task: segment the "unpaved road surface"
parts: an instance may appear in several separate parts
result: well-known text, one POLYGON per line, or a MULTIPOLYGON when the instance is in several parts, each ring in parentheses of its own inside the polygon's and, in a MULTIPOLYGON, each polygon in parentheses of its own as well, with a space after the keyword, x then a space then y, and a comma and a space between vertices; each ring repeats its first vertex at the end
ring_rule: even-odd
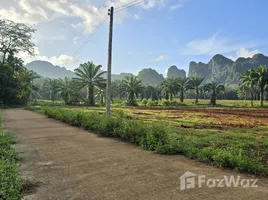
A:
POLYGON ((197 161, 190 160, 183 156, 177 155, 173 156, 159 155, 141 149, 133 145, 109 138, 102 138, 81 129, 73 127, 33 112, 20 109, 4 110, 4 121, 6 128, 16 132, 18 142, 16 146, 22 157, 22 164, 21 169, 23 176, 32 177, 35 181, 40 182, 40 186, 31 194, 28 194, 24 199, 50 200, 64 200, 77 199, 81 200, 100 199, 144 199, 148 200, 155 199, 163 200, 167 199, 186 200, 192 200, 207 199, 212 200, 223 199, 227 200, 252 199, 264 200, 268 199, 268 182, 266 178, 260 178, 257 183, 260 187, 254 188, 231 187, 215 188, 202 187, 181 191, 179 177, 187 171, 200 175, 204 175, 208 178, 223 178, 223 176, 238 175, 244 178, 257 178, 249 175, 243 175, 227 170, 223 170, 203 164, 197 161))

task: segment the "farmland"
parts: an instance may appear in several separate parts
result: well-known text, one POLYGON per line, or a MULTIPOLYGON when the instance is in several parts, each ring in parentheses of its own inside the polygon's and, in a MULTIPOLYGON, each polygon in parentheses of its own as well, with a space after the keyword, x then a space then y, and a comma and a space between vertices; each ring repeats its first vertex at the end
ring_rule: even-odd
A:
POLYGON ((266 108, 261 108, 235 107, 231 101, 219 102, 222 106, 212 107, 203 104, 191 106, 191 102, 186 102, 184 106, 168 107, 161 106, 147 107, 120 107, 114 106, 112 109, 112 118, 108 118, 104 117, 105 107, 67 106, 37 106, 29 107, 27 109, 36 110, 50 117, 55 118, 68 123, 72 125, 79 126, 104 136, 113 137, 139 145, 146 149, 165 154, 183 154, 192 159, 196 159, 202 162, 209 163, 218 167, 225 168, 230 168, 239 171, 262 175, 268 175, 268 113, 266 108))

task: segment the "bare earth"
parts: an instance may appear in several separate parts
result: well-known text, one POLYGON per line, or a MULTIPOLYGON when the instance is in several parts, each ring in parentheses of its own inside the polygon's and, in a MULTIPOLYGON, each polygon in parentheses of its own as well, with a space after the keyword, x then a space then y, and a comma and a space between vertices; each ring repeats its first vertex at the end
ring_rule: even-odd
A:
POLYGON ((6 128, 12 130, 16 133, 18 142, 16 147, 22 157, 22 163, 21 170, 23 176, 30 177, 41 184, 32 194, 28 194, 25 199, 33 199, 44 200, 51 199, 56 200, 79 199, 83 200, 96 199, 147 199, 145 200, 156 199, 196 200, 203 199, 232 199, 236 200, 241 199, 254 199, 263 200, 268 199, 268 179, 264 178, 259 178, 258 182, 259 188, 244 188, 240 187, 236 188, 213 188, 203 187, 181 191, 179 177, 188 170, 198 175, 205 175, 209 178, 223 178, 224 175, 239 175, 244 178, 256 178, 254 176, 236 173, 229 170, 223 170, 196 161, 190 160, 183 156, 177 155, 173 156, 161 155, 146 151, 133 145, 109 138, 102 138, 81 129, 73 127, 33 112, 20 109, 4 110, 4 121, 6 128))

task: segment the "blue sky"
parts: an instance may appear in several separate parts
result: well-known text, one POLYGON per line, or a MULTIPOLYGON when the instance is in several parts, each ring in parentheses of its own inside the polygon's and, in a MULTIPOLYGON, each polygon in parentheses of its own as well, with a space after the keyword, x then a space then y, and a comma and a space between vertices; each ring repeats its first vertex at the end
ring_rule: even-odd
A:
MULTIPOLYGON (((219 53, 234 60, 238 57, 251 57, 256 53, 268 53, 267 44, 268 40, 266 23, 268 4, 267 0, 184 0, 146 0, 145 2, 133 7, 115 14, 113 64, 112 73, 129 72, 137 74, 140 69, 150 67, 165 75, 165 70, 172 65, 176 65, 181 69, 188 71, 189 61, 197 61, 208 62, 214 54, 219 53)), ((91 32, 98 24, 106 13, 109 6, 114 5, 116 8, 134 0, 16 0, 10 1, 0 0, 0 18, 7 18, 14 21, 27 23, 33 25, 37 30, 35 37, 37 57, 30 57, 24 53, 19 54, 28 62, 39 59, 46 60, 72 70, 87 61, 92 61, 97 64, 102 64, 105 71, 107 64, 108 20, 96 34, 78 54, 73 57, 73 54, 91 32), (71 62, 67 65, 63 65, 67 60, 71 62)))

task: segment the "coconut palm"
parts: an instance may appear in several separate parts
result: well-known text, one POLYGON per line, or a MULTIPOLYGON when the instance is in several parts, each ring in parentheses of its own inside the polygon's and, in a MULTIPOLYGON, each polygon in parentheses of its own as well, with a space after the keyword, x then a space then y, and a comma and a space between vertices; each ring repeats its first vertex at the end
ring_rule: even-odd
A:
POLYGON ((198 77, 191 77, 189 80, 189 88, 195 90, 195 103, 198 103, 199 95, 199 93, 202 89, 201 85, 204 80, 204 78, 198 77))
POLYGON ((251 101, 251 106, 253 106, 254 94, 254 88, 257 82, 256 77, 256 73, 254 69, 250 69, 248 70, 247 70, 241 73, 240 78, 240 79, 243 83, 241 87, 243 88, 248 87, 250 89, 251 101))
POLYGON ((185 77, 181 78, 177 78, 176 81, 176 89, 180 94, 180 102, 184 102, 185 95, 186 91, 190 89, 189 84, 189 79, 185 77))
POLYGON ((254 69, 256 77, 255 77, 258 87, 259 85, 260 91, 260 106, 263 107, 264 94, 264 90, 266 85, 268 81, 268 69, 265 67, 261 65, 260 66, 254 69))
POLYGON ((216 105, 217 94, 219 94, 221 92, 225 90, 225 89, 224 85, 218 84, 219 83, 212 81, 214 82, 209 83, 204 86, 204 90, 210 93, 210 104, 212 105, 216 105))
POLYGON ((143 92, 143 86, 140 80, 138 80, 136 76, 132 76, 128 77, 124 77, 126 78, 122 80, 122 81, 120 89, 120 93, 124 93, 127 94, 128 97, 127 104, 132 106, 135 105, 136 105, 136 97, 137 97, 139 93, 143 92))
POLYGON ((94 88, 97 87, 105 88, 106 84, 106 79, 105 79, 102 77, 101 76, 107 72, 104 71, 99 73, 100 68, 103 67, 100 65, 96 66, 92 63, 94 62, 88 62, 83 64, 82 65, 81 63, 79 68, 75 69, 75 72, 78 77, 73 79, 79 91, 80 90, 86 87, 87 89, 87 101, 89 105, 93 106, 95 105, 94 96, 94 88))

